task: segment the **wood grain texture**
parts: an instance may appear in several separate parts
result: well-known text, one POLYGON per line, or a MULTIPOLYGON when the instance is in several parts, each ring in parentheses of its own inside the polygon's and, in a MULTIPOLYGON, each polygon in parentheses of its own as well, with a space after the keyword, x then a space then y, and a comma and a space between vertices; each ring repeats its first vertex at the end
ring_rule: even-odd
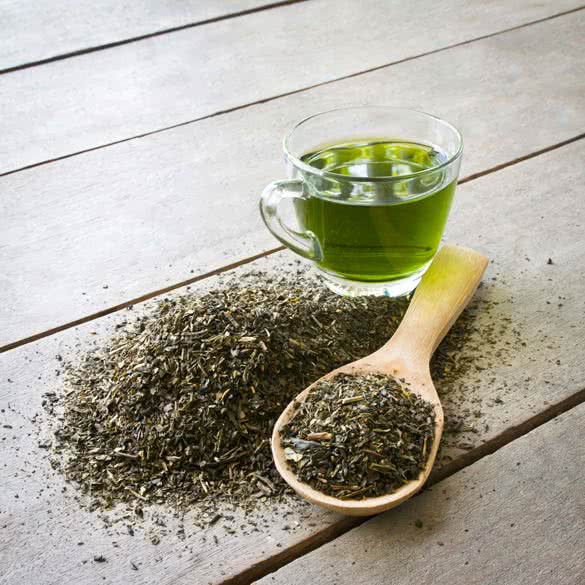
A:
POLYGON ((279 8, 181 31, 43 66, 0 76, 0 173, 89 149, 185 122, 421 54, 556 14, 579 6, 582 0, 559 0, 553 4, 532 0, 520 0, 512 5, 504 0, 483 1, 451 0, 441 3, 425 0, 413 12, 408 1, 366 0, 357 12, 354 0, 318 0, 279 8))
MULTIPOLYGON (((448 230, 448 239, 474 247, 493 259, 477 297, 493 304, 488 313, 480 303, 472 334, 462 341, 459 360, 472 360, 475 368, 448 385, 437 386, 448 419, 468 411, 481 414, 466 431, 447 426, 435 472, 440 474, 512 439, 536 419, 541 421, 574 400, 584 400, 585 363, 582 358, 582 341, 585 337, 585 281, 577 267, 585 265, 585 249, 582 238, 585 199, 581 195, 585 186, 581 163, 585 155, 585 141, 581 141, 461 186, 448 230), (482 341, 490 330, 489 343, 482 341)), ((63 481, 54 475, 38 442, 49 437, 45 429, 40 433, 30 419, 41 410, 42 393, 59 387, 57 354, 69 359, 107 337, 117 324, 132 314, 125 311, 0 355, 0 429, 2 441, 0 508, 0 584, 9 585, 32 582, 36 585, 94 583, 105 577, 108 583, 132 584, 146 581, 166 584, 217 583, 244 574, 246 583, 276 566, 275 558, 292 550, 296 555, 312 543, 348 525, 340 517, 309 507, 284 506, 258 514, 260 531, 241 536, 226 534, 221 521, 205 531, 194 528, 191 515, 186 518, 187 541, 182 541, 171 534, 154 547, 141 529, 133 539, 124 533, 124 525, 108 530, 98 516, 80 509, 72 496, 73 488, 62 494, 63 481), (94 554, 105 554, 108 563, 97 565, 91 561, 94 554), (141 565, 138 573, 129 566, 130 560, 141 565), (214 545, 213 534, 219 537, 219 545, 214 545)), ((297 270, 288 251, 256 262, 251 268, 270 270, 297 270)), ((192 288, 199 290, 216 284, 214 277, 192 288)), ((235 512, 237 525, 242 514, 235 512)))
POLYGON ((582 438, 582 429, 585 424, 585 405, 581 405, 535 430, 453 476, 400 508, 380 516, 259 581, 263 585, 279 585, 304 583, 321 584, 391 583, 397 585, 449 583, 453 585, 482 585, 486 583, 499 583, 509 585, 582 585, 585 581, 585 496, 582 485, 585 480, 585 443, 582 438))
POLYGON ((379 103, 404 104, 431 111, 455 123, 463 132, 465 143, 462 176, 481 172, 574 136, 585 129, 585 63, 577 47, 585 34, 585 14, 578 13, 315 89, 286 98, 16 174, 0 178, 0 346, 13 342, 258 252, 273 248, 276 243, 262 224, 257 208, 259 193, 269 181, 283 177, 281 137, 293 121, 320 110, 371 100, 379 103))
POLYGON ((272 4, 266 0, 223 0, 219 2, 211 0, 184 0, 177 2, 170 0, 147 0, 139 2, 118 2, 111 0, 96 2, 69 0, 39 0, 35 2, 24 2, 20 0, 1 0, 0 5, 0 18, 3 33, 0 39, 0 70, 11 68, 125 40, 232 14, 272 4))

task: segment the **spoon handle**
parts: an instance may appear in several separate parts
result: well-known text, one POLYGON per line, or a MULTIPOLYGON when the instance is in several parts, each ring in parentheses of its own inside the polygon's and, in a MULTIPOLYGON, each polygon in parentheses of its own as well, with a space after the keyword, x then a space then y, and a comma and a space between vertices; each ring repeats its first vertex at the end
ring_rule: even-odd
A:
POLYGON ((440 249, 415 292, 409 307, 397 331, 383 350, 385 354, 401 359, 415 367, 426 367, 434 351, 470 300, 479 284, 488 262, 486 257, 468 248, 452 245, 446 245, 440 249))

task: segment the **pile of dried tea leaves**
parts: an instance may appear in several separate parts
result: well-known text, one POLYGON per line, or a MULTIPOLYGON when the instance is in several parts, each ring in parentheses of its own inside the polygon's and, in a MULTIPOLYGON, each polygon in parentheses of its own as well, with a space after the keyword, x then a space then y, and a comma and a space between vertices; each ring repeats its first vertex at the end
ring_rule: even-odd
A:
POLYGON ((433 440, 435 420, 433 406, 413 393, 404 385, 387 376, 338 374, 334 378, 317 383, 304 400, 296 403, 293 417, 281 430, 281 439, 287 461, 299 479, 321 492, 342 499, 362 499, 391 493, 409 481, 416 479, 426 464, 433 440))
POLYGON ((353 299, 339 297, 305 276, 275 278, 259 273, 202 294, 191 294, 160 301, 154 311, 131 322, 104 346, 83 356, 79 364, 68 369, 59 407, 62 413, 57 430, 57 466, 101 507, 121 502, 162 503, 181 508, 205 499, 226 499, 234 503, 283 493, 286 487, 274 470, 270 450, 270 436, 274 422, 288 402, 309 383, 334 368, 373 352, 387 340, 403 316, 406 303, 379 297, 353 299))

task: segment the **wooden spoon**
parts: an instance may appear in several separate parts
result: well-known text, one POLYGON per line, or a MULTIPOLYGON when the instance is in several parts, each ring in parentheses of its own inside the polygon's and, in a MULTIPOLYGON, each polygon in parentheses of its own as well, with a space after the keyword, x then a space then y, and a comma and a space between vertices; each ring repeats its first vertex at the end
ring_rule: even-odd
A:
MULTIPOLYGON (((391 494, 359 500, 343 500, 321 493, 298 479, 288 465, 280 439, 280 430, 289 420, 294 413, 294 401, 289 404, 276 422, 272 437, 272 452, 277 469, 286 482, 302 497, 320 506, 346 515, 361 516, 373 515, 396 506, 412 496, 423 486, 429 475, 436 456, 444 424, 443 412, 440 400, 431 378, 429 364, 432 355, 440 342, 472 297, 480 281, 488 262, 487 258, 472 250, 458 246, 446 245, 439 251, 417 289, 401 324, 391 339, 381 348, 368 356, 341 367, 324 376, 319 380, 328 379, 339 373, 354 374, 384 374, 403 379, 409 384, 409 389, 434 405, 435 414, 435 436, 426 466, 421 472, 417 480, 409 482, 391 494)), ((295 400, 303 400, 318 380, 299 394, 295 400)))

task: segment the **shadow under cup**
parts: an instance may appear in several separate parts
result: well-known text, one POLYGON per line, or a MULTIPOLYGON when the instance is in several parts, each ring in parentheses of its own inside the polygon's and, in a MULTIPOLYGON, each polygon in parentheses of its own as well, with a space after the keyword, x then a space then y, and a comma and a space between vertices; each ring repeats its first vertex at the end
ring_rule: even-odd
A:
POLYGON ((326 112, 306 119, 295 126, 284 140, 284 151, 291 180, 273 182, 263 191, 260 207, 265 224, 280 241, 297 253, 314 261, 326 284, 337 293, 354 296, 363 295, 401 296, 414 290, 432 260, 439 246, 454 194, 461 161, 462 143, 460 135, 454 127, 434 116, 406 109, 386 107, 355 107, 326 112), (292 200, 294 220, 285 220, 281 203, 286 199, 292 200))

